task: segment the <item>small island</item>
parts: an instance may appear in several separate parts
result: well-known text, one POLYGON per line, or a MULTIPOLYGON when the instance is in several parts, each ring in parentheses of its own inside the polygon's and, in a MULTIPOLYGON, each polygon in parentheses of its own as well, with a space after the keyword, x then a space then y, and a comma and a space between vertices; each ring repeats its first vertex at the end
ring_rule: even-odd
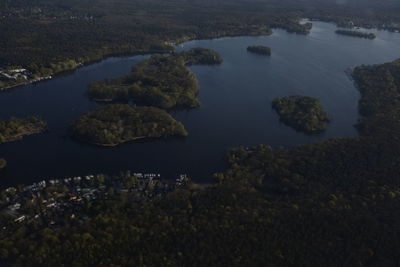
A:
POLYGON ((289 96, 287 97, 277 98, 272 101, 272 107, 276 110, 280 117, 281 121, 299 131, 305 132, 310 134, 320 132, 326 129, 330 121, 329 117, 326 112, 324 112, 321 102, 317 99, 311 97, 301 96, 289 96))
POLYGON ((0 120, 0 144, 3 143, 10 142, 22 139, 25 136, 33 134, 40 133, 46 131, 47 127, 47 123, 35 116, 24 118, 17 118, 13 117, 8 120, 0 120))
POLYGON ((115 146, 130 141, 147 138, 156 138, 174 136, 187 136, 187 132, 182 124, 176 120, 165 111, 154 107, 131 107, 125 104, 110 104, 84 114, 72 123, 71 128, 71 133, 74 138, 80 141, 101 146, 115 146))
POLYGON ((272 52, 271 53, 271 48, 266 46, 256 45, 258 46, 248 46, 246 50, 252 53, 263 55, 267 55, 270 56, 272 52))
POLYGON ((6 167, 7 166, 7 162, 4 158, 0 158, 0 170, 6 167))
POLYGON ((217 52, 210 49, 202 48, 198 47, 200 48, 194 48, 190 50, 178 53, 176 56, 184 58, 186 66, 187 65, 215 65, 223 63, 223 59, 217 52))
POLYGON ((358 31, 348 30, 336 30, 335 33, 338 34, 343 35, 356 37, 370 39, 375 39, 376 37, 376 35, 372 33, 366 33, 358 31))
POLYGON ((87 95, 92 100, 100 102, 127 102, 132 101, 139 105, 154 106, 165 109, 178 108, 197 108, 200 104, 197 98, 198 90, 197 80, 195 74, 186 66, 196 64, 208 64, 206 65, 219 64, 222 62, 222 58, 214 51, 202 48, 195 48, 191 50, 170 55, 155 55, 148 59, 140 62, 133 67, 131 73, 125 76, 91 83, 87 95))

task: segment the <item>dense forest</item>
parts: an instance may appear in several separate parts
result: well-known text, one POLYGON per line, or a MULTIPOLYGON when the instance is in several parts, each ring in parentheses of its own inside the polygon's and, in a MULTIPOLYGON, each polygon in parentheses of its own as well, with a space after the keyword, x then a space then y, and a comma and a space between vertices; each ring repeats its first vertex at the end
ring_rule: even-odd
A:
POLYGON ((373 33, 367 33, 358 31, 346 30, 336 30, 335 33, 342 35, 344 35, 356 37, 370 39, 375 39, 376 37, 377 36, 373 33))
MULTIPOLYGON (((336 139, 288 148, 275 148, 265 145, 234 148, 227 156, 230 168, 215 175, 216 184, 205 186, 188 183, 159 196, 140 201, 132 191, 123 191, 117 186, 136 183, 131 176, 114 184, 100 197, 82 199, 83 216, 73 207, 68 210, 68 217, 58 217, 57 213, 47 212, 46 218, 56 217, 61 221, 70 223, 57 224, 52 220, 27 220, 21 223, 1 208, 0 213, 0 266, 329 266, 400 266, 400 220, 400 156, 400 60, 388 64, 354 67, 353 77, 361 94, 359 105, 361 117, 358 126, 360 137, 336 139)), ((274 26, 303 34, 308 32, 310 25, 300 25, 298 19, 305 16, 335 22, 344 26, 364 25, 399 30, 399 1, 364 1, 365 9, 357 0, 273 1, 209 1, 109 1, 17 0, 0 2, 0 62, 7 68, 25 67, 36 76, 47 76, 108 55, 153 52, 171 52, 171 44, 188 39, 247 34, 269 34, 274 26)), ((112 104, 84 114, 71 125, 71 133, 84 142, 112 145, 142 136, 159 137, 159 133, 185 135, 184 128, 163 110, 151 107, 132 108, 126 105, 112 104)), ((143 71, 149 62, 165 64, 180 77, 184 66, 200 59, 188 53, 188 58, 158 55, 135 66, 132 72, 142 79, 146 74, 146 86, 152 83, 159 87, 159 80, 154 80, 161 72, 143 71)), ((1 142, 29 129, 45 127, 44 122, 31 118, 24 120, 12 119, 0 123, 1 142)), ((18 203, 39 212, 49 205, 40 194, 31 194, 31 188, 21 185, 0 193, 0 208, 14 194, 20 191, 34 200, 18 203)), ((75 201, 66 187, 47 186, 44 193, 46 197, 75 201)), ((104 99, 128 101, 138 96, 116 87, 117 94, 104 95, 104 99)), ((88 192, 105 185, 100 180, 88 179, 88 192)), ((103 83, 123 86, 130 75, 103 83)), ((177 98, 159 96, 167 108, 177 98)), ((154 188, 142 188, 140 195, 152 195, 154 188)), ((0 158, 0 169, 7 163, 0 158)), ((208 64, 209 57, 201 63, 208 64)))
POLYGON ((326 129, 330 120, 329 116, 323 109, 321 102, 317 99, 311 97, 301 96, 292 96, 277 98, 272 101, 272 107, 276 110, 280 117, 281 121, 297 130, 302 131, 308 133, 313 133, 320 132, 326 129))
POLYGON ((96 101, 108 101, 127 102, 132 100, 137 104, 160 107, 165 109, 176 108, 193 108, 197 107, 201 104, 197 99, 198 87, 196 78, 193 72, 186 67, 186 65, 203 64, 221 64, 222 58, 214 51, 202 48, 196 48, 187 51, 170 55, 156 55, 133 66, 131 72, 127 75, 120 77, 91 83, 88 93, 89 98, 96 101))
POLYGON ((265 55, 271 55, 271 49, 270 47, 258 45, 259 46, 249 46, 247 47, 247 51, 258 54, 265 55))
MULTIPOLYGON (((400 66, 399 61, 381 65, 356 67, 353 76, 361 92, 360 111, 363 116, 359 137, 336 139, 289 148, 272 148, 266 145, 233 149, 228 156, 230 168, 222 173, 215 174, 216 184, 205 187, 189 184, 165 195, 148 201, 135 202, 131 200, 129 193, 115 192, 104 198, 85 204, 89 217, 76 220, 64 226, 48 226, 39 220, 14 225, 15 229, 11 231, 0 231, 0 261, 4 266, 39 265, 43 266, 88 265, 105 266, 290 266, 396 266, 400 264, 399 248, 400 232, 398 211, 400 207, 400 182, 399 178, 400 158, 399 120, 400 66)), ((2 214, 1 220, 6 220, 6 215, 2 214)))
POLYGON ((47 128, 47 123, 35 116, 24 118, 17 118, 13 117, 8 120, 0 120, 0 144, 3 143, 18 140, 24 137, 24 136, 39 133, 45 131, 47 128))
POLYGON ((182 124, 174 119, 166 111, 153 107, 139 107, 133 108, 127 105, 121 104, 110 104, 84 114, 74 121, 71 126, 71 133, 73 137, 81 141, 97 145, 106 146, 114 146, 129 141, 147 138, 156 138, 174 136, 186 136, 187 132, 182 124))
MULTIPOLYGON (((304 17, 335 22, 343 26, 361 25, 368 27, 378 27, 393 30, 400 30, 400 4, 392 1, 382 1, 378 4, 373 1, 363 1, 362 5, 355 0, 339 4, 334 1, 301 1, 287 0, 283 1, 269 0, 254 1, 246 0, 199 1, 195 0, 190 1, 180 0, 167 1, 153 0, 143 2, 138 0, 131 1, 123 0, 117 3, 104 0, 86 1, 41 0, 33 1, 24 0, 10 1, 0 2, 0 69, 11 68, 23 68, 29 71, 28 81, 32 81, 53 75, 60 72, 72 70, 81 65, 113 55, 136 54, 171 51, 171 45, 190 39, 214 38, 224 36, 271 34, 271 28, 282 28, 294 33, 305 34, 309 32, 311 24, 299 24, 299 20, 304 17)), ((2 87, 20 84, 20 81, 9 80, 4 82, 0 81, 2 87)))

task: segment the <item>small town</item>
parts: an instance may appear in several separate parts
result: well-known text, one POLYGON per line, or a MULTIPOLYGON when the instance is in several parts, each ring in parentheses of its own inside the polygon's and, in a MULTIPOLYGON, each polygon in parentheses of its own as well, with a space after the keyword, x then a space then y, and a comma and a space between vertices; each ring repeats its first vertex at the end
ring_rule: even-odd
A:
POLYGON ((138 202, 151 199, 162 196, 171 191, 188 183, 188 178, 186 174, 181 174, 176 180, 163 180, 160 174, 152 173, 133 173, 127 171, 115 176, 110 176, 101 174, 72 177, 61 179, 55 179, 45 180, 26 186, 21 185, 16 187, 10 187, 0 192, 0 227, 2 232, 12 231, 14 225, 33 221, 37 220, 49 227, 58 227, 72 222, 83 223, 88 217, 85 213, 86 207, 96 200, 103 200, 112 199, 116 196, 121 197, 125 197, 131 201, 138 202))

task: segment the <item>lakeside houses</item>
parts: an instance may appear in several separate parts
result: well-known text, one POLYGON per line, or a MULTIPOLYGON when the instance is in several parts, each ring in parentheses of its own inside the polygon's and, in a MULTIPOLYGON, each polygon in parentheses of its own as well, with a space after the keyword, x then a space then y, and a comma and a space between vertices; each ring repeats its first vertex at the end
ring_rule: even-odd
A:
POLYGON ((21 78, 22 78, 26 80, 31 76, 31 73, 25 69, 21 68, 21 69, 2 70, 0 70, 0 78, 1 76, 1 75, 8 79, 18 80, 16 79, 21 78))
POLYGON ((0 69, 0 91, 27 84, 34 83, 45 80, 52 79, 51 75, 48 76, 36 77, 31 72, 26 69, 22 68, 18 69, 9 69, 11 70, 0 69))
POLYGON ((4 190, 0 191, 0 231, 12 231, 14 224, 18 224, 38 220, 46 224, 50 227, 57 227, 65 224, 67 219, 82 223, 89 216, 85 213, 87 205, 97 200, 107 200, 115 197, 124 195, 129 201, 138 202, 149 200, 158 197, 162 196, 171 191, 188 183, 189 179, 186 174, 182 174, 176 179, 162 179, 161 175, 156 173, 132 173, 128 171, 115 176, 109 176, 101 174, 95 175, 91 175, 44 180, 25 186, 10 187, 4 190))

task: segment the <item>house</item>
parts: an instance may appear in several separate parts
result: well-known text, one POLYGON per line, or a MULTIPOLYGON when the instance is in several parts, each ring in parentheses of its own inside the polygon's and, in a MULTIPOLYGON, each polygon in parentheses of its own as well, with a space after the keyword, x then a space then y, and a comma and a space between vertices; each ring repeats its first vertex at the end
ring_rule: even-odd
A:
POLYGON ((14 222, 21 222, 25 220, 27 218, 25 217, 27 216, 23 215, 19 217, 14 220, 14 222))
POLYGON ((20 209, 21 205, 20 203, 15 203, 14 205, 10 205, 8 208, 13 211, 20 209))

